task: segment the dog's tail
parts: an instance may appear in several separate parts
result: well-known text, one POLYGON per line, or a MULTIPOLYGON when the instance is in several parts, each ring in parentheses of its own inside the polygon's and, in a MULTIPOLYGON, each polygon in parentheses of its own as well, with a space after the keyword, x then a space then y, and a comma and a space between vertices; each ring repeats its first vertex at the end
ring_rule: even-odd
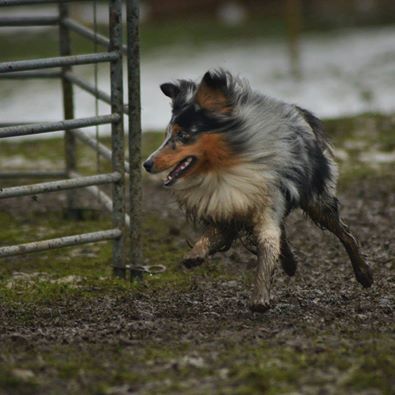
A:
POLYGON ((324 131, 323 125, 320 119, 314 115, 314 114, 307 110, 298 106, 296 106, 297 109, 308 124, 311 128, 316 136, 318 145, 324 153, 325 151, 329 153, 333 156, 333 149, 324 131))

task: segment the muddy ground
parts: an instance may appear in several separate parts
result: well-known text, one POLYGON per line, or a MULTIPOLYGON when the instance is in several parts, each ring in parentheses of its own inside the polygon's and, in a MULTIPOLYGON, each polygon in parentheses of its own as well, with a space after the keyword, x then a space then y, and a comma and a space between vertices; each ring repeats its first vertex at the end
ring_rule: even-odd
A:
MULTIPOLYGON (((291 279, 279 269, 274 284, 274 305, 267 313, 251 313, 248 308, 250 285, 254 269, 254 257, 239 246, 224 254, 218 254, 204 266, 190 271, 183 270, 178 263, 187 246, 184 239, 195 239, 197 232, 183 218, 170 195, 155 182, 146 181, 144 193, 144 245, 146 264, 165 264, 167 270, 164 274, 146 275, 143 282, 131 283, 111 279, 109 266, 110 246, 87 246, 2 260, 0 272, 0 394, 293 394, 391 394, 395 392, 394 284, 395 222, 395 179, 375 173, 342 181, 340 196, 343 217, 357 235, 373 270, 375 281, 371 289, 363 289, 354 278, 351 266, 341 245, 333 236, 318 229, 299 213, 292 214, 287 223, 289 238, 298 257, 299 266, 296 276, 291 279)), ((29 198, 1 202, 2 244, 20 241, 22 230, 34 239, 45 233, 98 229, 108 225, 107 219, 93 215, 72 224, 61 217, 64 195, 52 194, 34 201, 29 198)))

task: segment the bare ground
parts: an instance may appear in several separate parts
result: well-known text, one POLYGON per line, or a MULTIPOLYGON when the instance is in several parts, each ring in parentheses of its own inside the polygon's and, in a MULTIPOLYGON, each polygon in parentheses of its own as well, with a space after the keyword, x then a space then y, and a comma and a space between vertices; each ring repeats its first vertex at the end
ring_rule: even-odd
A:
MULTIPOLYGON (((1 279, 4 292, 0 294, 0 394, 91 394, 207 394, 211 393, 268 394, 287 393, 298 394, 390 394, 395 392, 394 371, 394 299, 395 181, 387 178, 369 178, 349 183, 340 195, 343 216, 358 236, 362 247, 373 269, 375 280, 373 287, 365 290, 355 281, 350 264, 340 243, 331 235, 318 229, 300 214, 292 215, 288 222, 289 237, 298 256, 299 266, 295 278, 289 278, 279 269, 274 285, 275 303, 272 309, 264 314, 252 313, 247 309, 254 258, 240 246, 225 254, 218 254, 203 267, 187 272, 176 264, 186 247, 185 240, 196 236, 174 205, 170 195, 157 186, 147 183, 145 190, 145 215, 156 220, 145 226, 147 264, 166 263, 167 273, 145 278, 143 283, 124 286, 81 281, 78 286, 63 287, 58 293, 46 295, 43 287, 41 298, 26 299, 27 290, 8 285, 15 275, 12 265, 19 264, 16 257, 7 259, 1 279), (164 228, 159 240, 154 238, 158 225, 164 228)), ((10 203, 4 208, 16 219, 23 217, 23 206, 31 212, 32 206, 10 203)), ((39 213, 56 209, 56 200, 40 200, 39 213)), ((34 270, 34 263, 29 262, 30 271, 34 270)))
MULTIPOLYGON (((290 279, 279 268, 274 285, 274 306, 264 314, 250 313, 248 303, 255 258, 239 246, 224 254, 218 254, 203 266, 190 271, 180 268, 179 261, 188 247, 185 241, 196 239, 198 231, 186 222, 169 194, 154 183, 145 182, 143 243, 146 264, 164 264, 167 270, 163 274, 146 275, 141 283, 111 279, 111 243, 88 245, 4 259, 0 260, 0 395, 73 394, 304 394, 358 394, 371 395, 395 393, 394 279, 395 249, 395 180, 393 176, 393 157, 395 146, 395 118, 375 115, 326 121, 327 130, 334 140, 341 171, 340 197, 343 217, 359 237, 362 248, 373 269, 375 281, 371 289, 363 289, 355 280, 346 253, 334 236, 318 229, 298 212, 290 217, 287 226, 290 240, 298 257, 299 265, 296 276, 290 279)), ((62 217, 65 200, 64 194, 55 193, 29 198, 2 200, 0 207, 0 244, 5 245, 109 228, 112 221, 97 211, 96 201, 84 194, 78 194, 83 216, 78 222, 62 217)), ((60 139, 39 143, 33 151, 29 143, 1 145, 1 166, 13 170, 16 162, 29 170, 39 157, 55 168, 60 168, 63 149, 60 139)), ((89 175, 96 158, 89 150, 79 147, 80 169, 89 175)), ((160 134, 144 134, 145 155, 160 143, 160 134)))

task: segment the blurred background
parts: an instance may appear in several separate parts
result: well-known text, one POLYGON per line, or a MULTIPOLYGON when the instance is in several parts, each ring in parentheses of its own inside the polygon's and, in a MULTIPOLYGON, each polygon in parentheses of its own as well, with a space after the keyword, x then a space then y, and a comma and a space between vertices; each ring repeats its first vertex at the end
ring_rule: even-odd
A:
MULTIPOLYGON (((141 4, 141 37, 142 121, 144 130, 163 130, 169 118, 169 102, 158 90, 159 83, 180 78, 199 79, 208 68, 222 67, 249 79, 253 88, 275 97, 306 107, 321 117, 331 118, 368 112, 391 113, 395 112, 395 2, 391 0, 215 0, 143 0, 141 4)), ((0 123, 57 120, 62 118, 62 109, 60 83, 52 80, 18 81, 0 80, 0 123)), ((0 28, 0 61, 58 56, 57 30, 52 27, 0 28)), ((56 15, 56 5, 24 7, 4 7, 0 9, 1 15, 56 15)), ((95 104, 92 97, 76 88, 76 117, 94 115, 95 104)), ((71 5, 72 16, 92 28, 93 8, 91 1, 71 5)), ((106 1, 98 1, 97 17, 100 31, 106 34, 108 18, 106 1)), ((73 34, 73 52, 94 52, 93 44, 73 34)), ((109 91, 107 65, 100 66, 99 88, 109 91)), ((93 83, 93 66, 77 66, 76 71, 93 83)), ((105 104, 100 104, 100 113, 108 112, 105 104)))

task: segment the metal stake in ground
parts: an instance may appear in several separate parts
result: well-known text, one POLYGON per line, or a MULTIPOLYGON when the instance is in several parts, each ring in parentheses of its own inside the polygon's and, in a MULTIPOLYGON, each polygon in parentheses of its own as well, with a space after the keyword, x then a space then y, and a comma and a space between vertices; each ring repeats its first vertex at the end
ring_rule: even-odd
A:
POLYGON ((122 0, 110 0, 109 5, 109 15, 110 27, 109 25, 110 46, 109 50, 118 53, 119 57, 111 62, 110 70, 111 76, 111 107, 112 113, 120 115, 119 120, 113 122, 111 134, 112 138, 112 165, 113 171, 119 172, 121 176, 120 180, 113 184, 112 194, 113 202, 113 226, 121 230, 122 234, 119 238, 114 240, 113 247, 113 255, 112 262, 114 275, 121 278, 126 278, 124 255, 125 215, 125 205, 124 168, 124 145, 123 112, 123 92, 122 69, 122 0))
MULTIPOLYGON (((142 199, 141 176, 141 116, 140 93, 140 69, 139 46, 139 0, 127 0, 127 41, 128 81, 129 121, 129 162, 130 166, 129 177, 129 214, 130 218, 129 241, 129 257, 131 266, 141 266, 143 262, 141 240, 141 203, 142 199)), ((131 270, 131 277, 136 273, 131 270)))

